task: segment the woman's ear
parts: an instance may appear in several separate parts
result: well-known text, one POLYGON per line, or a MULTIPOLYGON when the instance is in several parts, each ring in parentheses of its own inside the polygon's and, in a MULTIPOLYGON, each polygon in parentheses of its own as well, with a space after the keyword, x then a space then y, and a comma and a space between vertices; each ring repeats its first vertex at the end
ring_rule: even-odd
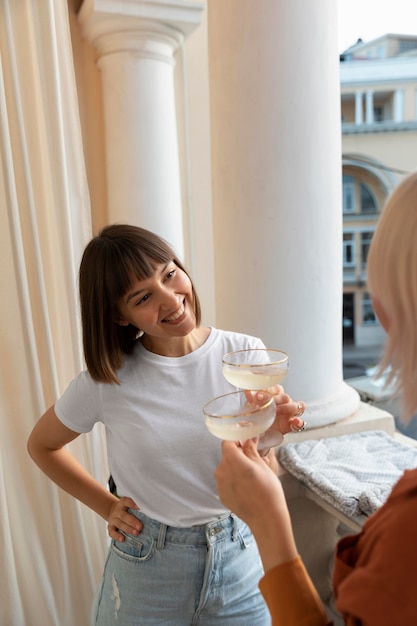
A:
POLYGON ((129 322, 123 317, 124 316, 118 315, 114 317, 114 322, 121 326, 128 326, 129 324, 129 322))

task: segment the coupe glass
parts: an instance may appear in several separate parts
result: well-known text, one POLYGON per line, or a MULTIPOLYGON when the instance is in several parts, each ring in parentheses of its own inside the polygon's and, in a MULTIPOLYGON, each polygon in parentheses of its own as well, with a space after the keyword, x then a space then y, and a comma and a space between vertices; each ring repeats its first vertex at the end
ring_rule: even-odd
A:
POLYGON ((256 394, 248 391, 238 391, 225 394, 210 400, 203 408, 207 428, 213 435, 223 440, 242 441, 263 434, 275 420, 275 403, 273 397, 270 393, 264 392, 262 399, 257 398, 256 394))
MULTIPOLYGON (((257 391, 262 390, 266 393, 267 388, 280 384, 283 381, 287 374, 289 363, 288 355, 283 350, 265 349, 260 348, 235 351, 224 355, 222 362, 222 370, 225 377, 231 384, 242 389, 257 391)), ((279 445, 283 440, 283 435, 277 430, 273 429, 269 429, 260 436, 258 446, 261 449, 273 447, 279 445)))

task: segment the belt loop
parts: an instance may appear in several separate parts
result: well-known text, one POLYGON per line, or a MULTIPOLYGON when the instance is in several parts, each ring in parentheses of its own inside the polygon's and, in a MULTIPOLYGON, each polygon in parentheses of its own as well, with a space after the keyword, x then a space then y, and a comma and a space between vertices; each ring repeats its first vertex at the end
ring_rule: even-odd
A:
POLYGON ((232 513, 231 515, 233 527, 232 534, 232 541, 236 541, 238 538, 238 520, 236 516, 232 513))
POLYGON ((157 543, 156 549, 160 550, 164 548, 167 527, 165 524, 161 523, 159 529, 157 543))

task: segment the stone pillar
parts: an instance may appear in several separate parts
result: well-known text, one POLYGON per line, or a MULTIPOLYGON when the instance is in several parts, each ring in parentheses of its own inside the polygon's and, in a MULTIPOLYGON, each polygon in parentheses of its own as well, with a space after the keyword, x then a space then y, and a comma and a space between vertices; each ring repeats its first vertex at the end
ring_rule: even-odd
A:
POLYGON ((362 105, 363 99, 363 95, 361 91, 357 91, 356 93, 355 91, 355 124, 359 125, 363 123, 363 103, 362 105))
POLYGON ((404 89, 396 89, 394 93, 394 97, 393 108, 394 108, 393 115, 393 122, 402 122, 404 119, 404 89))
POLYGON ((227 0, 208 0, 210 77, 212 122, 212 154, 217 320, 219 326, 261 336, 268 347, 285 349, 290 355, 290 370, 284 386, 294 398, 305 400, 308 406, 306 414, 310 427, 330 424, 351 415, 359 406, 359 395, 342 380, 342 226, 340 92, 337 35, 337 4, 332 0, 317 0, 313 3, 302 0, 227 0))
POLYGON ((134 0, 128 3, 117 0, 85 0, 79 14, 84 34, 97 50, 99 66, 102 76, 105 128, 109 222, 131 222, 157 232, 171 243, 179 255, 184 256, 183 229, 174 85, 174 52, 199 23, 203 4, 181 0, 166 0, 149 3, 144 0, 134 0))
POLYGON ((373 100, 373 91, 369 89, 366 93, 366 124, 370 124, 374 123, 374 119, 373 100))

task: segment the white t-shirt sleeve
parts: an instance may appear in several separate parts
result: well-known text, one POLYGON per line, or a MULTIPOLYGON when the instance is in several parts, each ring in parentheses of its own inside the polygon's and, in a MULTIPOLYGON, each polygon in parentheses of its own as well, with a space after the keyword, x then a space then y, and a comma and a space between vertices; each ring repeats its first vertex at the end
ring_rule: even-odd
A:
POLYGON ((101 421, 100 385, 93 381, 87 371, 83 371, 71 382, 63 394, 56 403, 54 409, 59 420, 67 427, 75 432, 81 433, 90 432, 96 422, 101 421))

